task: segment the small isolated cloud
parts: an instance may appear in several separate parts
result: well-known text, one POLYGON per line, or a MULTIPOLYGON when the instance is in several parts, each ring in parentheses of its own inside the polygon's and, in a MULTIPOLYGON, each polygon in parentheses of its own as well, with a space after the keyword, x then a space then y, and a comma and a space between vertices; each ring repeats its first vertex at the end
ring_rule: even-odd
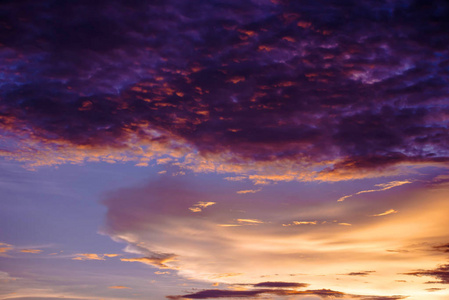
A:
POLYGON ((237 219, 237 222, 241 224, 248 225, 252 225, 261 224, 265 223, 263 221, 256 219, 237 219))
POLYGON ((86 253, 82 254, 76 254, 77 256, 71 259, 74 260, 105 260, 105 258, 101 255, 96 254, 92 253, 86 253))
POLYGON ((337 202, 341 202, 350 197, 361 194, 368 193, 383 191, 406 184, 412 183, 411 181, 405 180, 403 181, 394 181, 386 183, 381 184, 377 184, 374 186, 378 187, 377 189, 365 190, 360 191, 354 194, 344 196, 338 199, 337 202))
POLYGON ((11 277, 9 273, 1 271, 0 272, 0 283, 9 283, 9 282, 17 280, 18 278, 11 277))
POLYGON ((251 189, 247 190, 242 190, 235 192, 238 194, 243 194, 256 193, 261 191, 263 189, 252 190, 254 189, 251 189))
POLYGON ((169 262, 175 261, 176 256, 171 254, 161 254, 161 255, 150 257, 130 258, 122 258, 121 261, 130 262, 138 262, 153 266, 162 269, 175 269, 165 264, 169 262))
POLYGON ((243 275, 243 273, 220 273, 222 274, 218 274, 211 277, 213 279, 223 278, 232 277, 243 275))
POLYGON ((373 217, 386 216, 384 215, 394 214, 398 213, 398 211, 393 209, 389 209, 391 210, 388 210, 382 213, 378 214, 372 215, 373 217))
POLYGON ((338 225, 345 226, 352 226, 352 224, 348 223, 338 223, 338 225))
POLYGON ((217 224, 217 226, 224 227, 238 227, 248 225, 256 225, 263 224, 266 222, 256 219, 237 219, 234 221, 238 223, 224 224, 217 224))
POLYGON ((116 254, 104 254, 86 253, 78 253, 80 254, 76 254, 76 256, 71 260, 105 260, 105 257, 116 257, 120 255, 116 254))
POLYGON ((165 275, 172 274, 170 272, 166 271, 158 271, 154 272, 154 274, 161 275, 165 275))
POLYGON ((290 226, 307 225, 316 225, 317 223, 317 221, 293 221, 292 223, 288 224, 283 224, 281 225, 285 227, 290 226))
POLYGON ((366 276, 371 274, 372 273, 377 272, 375 271, 362 271, 360 272, 351 272, 346 274, 342 274, 342 275, 355 276, 366 276))
POLYGON ((248 178, 245 176, 232 176, 230 177, 226 177, 223 179, 230 181, 242 181, 248 178))
POLYGON ((117 285, 118 286, 110 286, 107 288, 114 289, 131 289, 130 287, 117 285))
POLYGON ((5 253, 12 250, 13 248, 13 246, 9 244, 5 243, 0 243, 0 254, 3 253, 5 253))
POLYGON ((431 270, 418 270, 413 272, 405 273, 404 272, 405 275, 422 276, 428 276, 433 277, 438 279, 440 281, 433 281, 428 283, 434 283, 449 284, 449 263, 444 265, 439 266, 435 269, 431 270))
POLYGON ((104 257, 115 257, 119 256, 119 254, 103 254, 104 257))
POLYGON ((252 285, 255 287, 260 287, 279 288, 300 288, 309 286, 310 285, 305 283, 287 282, 262 282, 252 285))
POLYGON ((200 212, 205 208, 213 205, 217 203, 215 202, 207 202, 199 201, 199 202, 195 204, 191 207, 188 209, 191 210, 193 212, 200 212))
POLYGON ((23 249, 21 250, 20 251, 20 252, 25 253, 30 253, 37 254, 43 252, 43 250, 37 249, 23 249))

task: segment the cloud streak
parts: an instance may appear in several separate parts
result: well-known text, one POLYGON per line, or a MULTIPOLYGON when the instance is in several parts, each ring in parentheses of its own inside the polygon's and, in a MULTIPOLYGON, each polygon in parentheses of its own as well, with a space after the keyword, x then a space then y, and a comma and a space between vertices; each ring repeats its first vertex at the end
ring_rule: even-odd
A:
POLYGON ((376 189, 373 189, 360 191, 354 194, 344 196, 338 199, 337 202, 342 202, 348 198, 352 197, 356 195, 360 195, 360 194, 376 192, 383 191, 391 189, 395 187, 402 186, 402 185, 412 183, 411 181, 405 180, 403 181, 394 181, 386 183, 380 184, 376 184, 375 186, 380 188, 376 189))
POLYGON ((82 260, 80 261, 89 260, 105 260, 107 256, 108 257, 115 257, 119 255, 117 254, 104 254, 86 253, 79 253, 81 254, 76 254, 76 256, 71 259, 74 260, 82 260))
POLYGON ((122 258, 119 260, 126 262, 138 262, 142 263, 156 267, 160 269, 174 269, 166 264, 173 261, 177 258, 176 257, 175 255, 160 255, 156 256, 150 257, 128 258, 122 258))
POLYGON ((399 212, 398 211, 393 209, 392 209, 385 211, 385 212, 373 215, 371 216, 376 217, 383 216, 391 214, 395 214, 399 212))

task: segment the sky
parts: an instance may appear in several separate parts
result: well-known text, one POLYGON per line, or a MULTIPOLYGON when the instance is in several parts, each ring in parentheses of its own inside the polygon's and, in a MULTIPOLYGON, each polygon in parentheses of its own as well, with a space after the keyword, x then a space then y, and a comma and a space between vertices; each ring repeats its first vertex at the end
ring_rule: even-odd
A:
POLYGON ((0 9, 0 298, 7 300, 230 299, 323 300, 443 300, 449 297, 449 54, 449 4, 442 0, 334 0, 197 0, 96 0, 3 0, 0 9))

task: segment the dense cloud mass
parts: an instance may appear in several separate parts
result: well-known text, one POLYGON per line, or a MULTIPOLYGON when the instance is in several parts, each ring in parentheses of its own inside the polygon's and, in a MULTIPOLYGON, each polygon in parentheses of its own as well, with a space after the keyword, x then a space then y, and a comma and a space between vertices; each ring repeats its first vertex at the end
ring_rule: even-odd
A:
POLYGON ((229 299, 240 298, 247 298, 254 299, 254 297, 273 295, 280 297, 286 296, 289 299, 311 299, 304 296, 315 296, 321 299, 343 299, 366 300, 398 300, 408 298, 401 296, 365 296, 346 294, 342 292, 327 289, 313 290, 307 290, 299 291, 301 290, 278 289, 261 289, 240 291, 232 290, 221 290, 215 289, 213 290, 205 290, 190 294, 178 296, 167 296, 168 299, 176 300, 189 299, 212 299, 225 298, 229 299))
POLYGON ((229 298, 252 298, 263 295, 275 295, 282 296, 305 295, 314 295, 327 298, 328 297, 335 297, 340 298, 346 294, 336 291, 326 289, 318 290, 309 290, 301 291, 281 289, 260 289, 243 291, 227 290, 221 290, 215 289, 213 290, 205 290, 191 294, 180 296, 167 296, 168 299, 206 299, 229 298))
MULTIPOLYGON (((255 164, 289 160, 325 173, 349 169, 366 170, 406 163, 446 163, 448 159, 448 83, 449 5, 444 1, 290 1, 285 0, 219 1, 158 1, 23 1, 3 1, 0 7, 1 85, 0 126, 4 134, 18 140, 22 159, 35 157, 36 152, 55 151, 105 149, 148 157, 156 151, 143 146, 154 145, 175 151, 174 158, 193 152, 203 157, 219 156, 227 163, 255 164), (26 140, 28 149, 19 144, 26 140)), ((1 144, 3 156, 15 156, 10 152, 18 149, 12 141, 1 144)))

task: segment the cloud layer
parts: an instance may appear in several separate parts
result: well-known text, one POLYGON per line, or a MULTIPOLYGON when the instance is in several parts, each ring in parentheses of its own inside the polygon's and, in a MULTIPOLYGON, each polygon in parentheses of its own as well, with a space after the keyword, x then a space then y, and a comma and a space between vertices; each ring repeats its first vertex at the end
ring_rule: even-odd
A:
MULTIPOLYGON (((215 170, 223 163, 234 166, 226 169, 239 172, 235 165, 253 170, 282 160, 283 175, 302 166, 321 180, 359 176, 394 165, 424 163, 448 164, 448 62, 449 24, 446 17, 449 9, 445 1, 337 1, 308 1, 304 2, 256 0, 250 1, 198 1, 193 8, 187 1, 79 1, 2 1, 0 34, 2 67, 0 118, 1 130, 12 139, 2 145, 2 154, 27 161, 44 160, 36 164, 53 164, 93 159, 111 161, 131 159, 144 166, 152 158, 167 154, 176 159, 191 153, 191 158, 180 161, 187 167, 204 170, 201 159, 207 158, 215 170), (50 152, 60 153, 57 160, 43 154, 50 152)), ((290 174, 295 178, 301 178, 302 174, 290 174)))
MULTIPOLYGON (((445 243, 447 239, 447 189, 435 188, 428 190, 426 185, 411 183, 406 190, 391 189, 382 192, 382 197, 374 197, 377 193, 367 193, 365 201, 336 202, 333 196, 322 202, 299 196, 304 187, 298 187, 298 183, 282 187, 270 186, 248 199, 248 195, 239 195, 222 182, 218 184, 204 184, 203 179, 194 177, 182 179, 165 175, 149 185, 115 191, 107 196, 103 202, 108 211, 102 232, 127 245, 126 251, 135 257, 121 258, 127 262, 139 262, 162 270, 171 269, 173 273, 189 279, 212 283, 234 284, 241 287, 266 278, 264 282, 255 285, 249 290, 196 290, 184 296, 173 296, 173 299, 189 298, 193 299, 245 297, 268 295, 293 295, 284 291, 266 290, 275 289, 307 288, 311 290, 318 290, 324 288, 343 292, 342 296, 359 295, 361 290, 380 291, 384 295, 414 295, 428 287, 425 277, 409 284, 402 283, 403 279, 412 277, 406 275, 436 275, 440 270, 431 271, 438 261, 446 261, 445 243), (375 212, 386 211, 389 206, 395 207, 401 212, 384 217, 373 217, 375 212), (199 212, 191 211, 192 205, 216 202, 199 212), (290 281, 293 277, 310 285, 291 285, 290 281), (281 200, 272 194, 272 189, 283 192, 281 200)), ((301 297, 309 293, 302 292, 294 295, 301 297)), ((369 296, 361 299, 384 299, 369 296)), ((315 193, 314 198, 323 197, 315 193)), ((226 182, 231 186, 238 183, 226 182)))

